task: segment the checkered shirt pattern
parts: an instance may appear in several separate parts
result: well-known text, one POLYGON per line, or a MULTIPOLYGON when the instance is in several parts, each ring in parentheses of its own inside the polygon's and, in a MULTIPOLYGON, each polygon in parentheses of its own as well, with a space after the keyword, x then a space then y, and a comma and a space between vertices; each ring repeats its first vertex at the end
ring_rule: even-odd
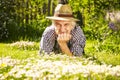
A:
MULTIPOLYGON (((53 26, 48 26, 50 27, 47 27, 43 33, 40 43, 40 55, 44 50, 44 53, 48 53, 49 54, 51 52, 61 52, 61 51, 56 39, 57 39, 57 34, 56 36, 55 30, 53 26)), ((80 27, 81 26, 75 26, 75 27, 71 32, 72 37, 69 42, 68 45, 69 48, 71 52, 72 52, 74 56, 82 56, 82 55, 84 52, 85 43, 86 39, 82 30, 80 27)))

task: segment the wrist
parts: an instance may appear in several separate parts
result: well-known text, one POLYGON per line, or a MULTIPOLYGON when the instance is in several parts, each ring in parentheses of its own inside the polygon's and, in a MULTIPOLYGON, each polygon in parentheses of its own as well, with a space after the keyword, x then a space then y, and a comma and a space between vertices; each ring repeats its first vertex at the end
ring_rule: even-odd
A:
POLYGON ((67 44, 67 42, 59 42, 57 43, 61 46, 66 46, 67 44))

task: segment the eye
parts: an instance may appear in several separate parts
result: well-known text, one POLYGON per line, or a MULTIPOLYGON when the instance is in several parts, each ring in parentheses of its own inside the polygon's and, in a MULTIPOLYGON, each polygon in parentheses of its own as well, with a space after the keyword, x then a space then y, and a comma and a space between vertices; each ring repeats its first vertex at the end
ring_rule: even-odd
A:
POLYGON ((55 25, 58 29, 61 25, 59 23, 55 23, 55 25))
POLYGON ((70 24, 68 23, 66 23, 65 26, 70 26, 70 24))

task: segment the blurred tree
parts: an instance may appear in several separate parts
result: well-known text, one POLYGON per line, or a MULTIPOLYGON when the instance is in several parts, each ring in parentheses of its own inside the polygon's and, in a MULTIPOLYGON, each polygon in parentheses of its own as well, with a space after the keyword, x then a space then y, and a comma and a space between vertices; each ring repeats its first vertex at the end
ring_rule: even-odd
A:
MULTIPOLYGON (((30 26, 35 30, 40 30, 41 34, 47 25, 49 25, 50 21, 46 20, 45 17, 49 15, 53 15, 55 7, 56 7, 57 3, 60 0, 0 0, 0 39, 6 39, 6 37, 11 37, 16 35, 13 34, 16 34, 18 36, 24 36, 24 37, 28 35, 33 36, 31 32, 29 32, 31 28, 29 28, 30 26)), ((99 39, 106 28, 107 30, 106 25, 105 16, 107 11, 111 12, 112 11, 120 10, 120 0, 65 0, 63 1, 67 1, 71 6, 73 10, 74 16, 81 20, 77 23, 84 27, 82 27, 84 30, 86 35, 90 38, 95 38, 96 40, 97 36, 99 39)), ((37 33, 33 35, 35 36, 36 35, 41 35, 37 33)))
POLYGON ((15 15, 14 13, 15 9, 14 11, 14 4, 15 6, 14 0, 0 0, 0 40, 6 39, 8 36, 8 29, 6 28, 7 22, 8 24, 9 20, 14 19, 15 15))

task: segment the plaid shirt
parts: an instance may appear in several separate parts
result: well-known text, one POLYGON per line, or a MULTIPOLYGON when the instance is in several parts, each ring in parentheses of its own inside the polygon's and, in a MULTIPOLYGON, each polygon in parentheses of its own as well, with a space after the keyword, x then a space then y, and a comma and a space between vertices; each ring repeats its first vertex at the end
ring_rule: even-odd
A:
MULTIPOLYGON (((60 53, 61 51, 57 41, 57 36, 55 32, 55 30, 53 26, 49 26, 51 27, 47 27, 44 32, 41 39, 40 44, 40 54, 43 50, 44 52, 49 54, 51 52, 60 53)), ((84 52, 85 43, 86 39, 81 28, 78 26, 76 26, 71 32, 72 37, 68 43, 68 46, 70 50, 73 54, 75 56, 81 56, 84 52)))

